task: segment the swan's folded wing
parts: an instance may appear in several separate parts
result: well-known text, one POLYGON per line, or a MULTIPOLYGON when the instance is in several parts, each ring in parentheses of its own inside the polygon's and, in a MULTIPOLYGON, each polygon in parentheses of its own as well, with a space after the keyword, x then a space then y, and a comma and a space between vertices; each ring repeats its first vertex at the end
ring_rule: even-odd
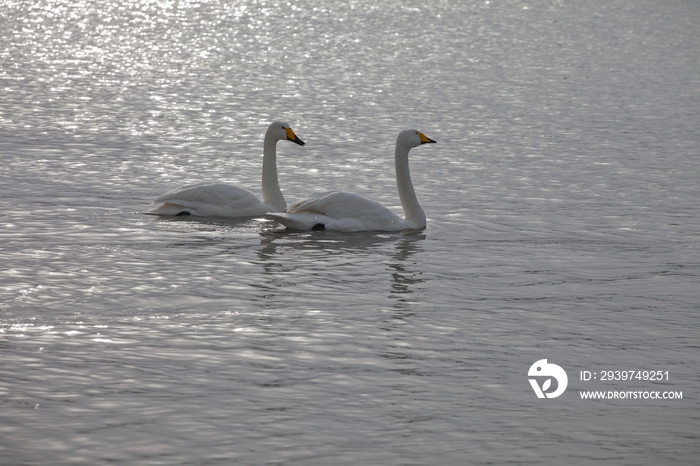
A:
POLYGON ((168 201, 179 200, 189 202, 211 202, 226 203, 224 202, 250 201, 250 198, 257 199, 253 194, 246 190, 235 186, 223 183, 199 183, 180 187, 165 193, 160 196, 153 201, 154 204, 168 201))
POLYGON ((153 202, 153 207, 146 213, 173 215, 181 211, 188 211, 191 215, 206 216, 251 216, 262 215, 271 208, 262 204, 251 192, 235 186, 222 183, 202 183, 186 186, 170 191, 160 196, 153 202))
POLYGON ((336 192, 317 199, 310 199, 298 202, 289 207, 286 213, 274 214, 268 214, 267 217, 278 221, 289 228, 301 230, 320 229, 325 229, 350 232, 373 230, 393 231, 405 228, 401 219, 381 204, 356 194, 336 192))
POLYGON ((395 214, 381 204, 354 193, 338 192, 334 192, 317 199, 310 199, 298 202, 287 209, 287 213, 291 214, 303 212, 315 212, 336 220, 345 219, 373 219, 396 218, 395 214))

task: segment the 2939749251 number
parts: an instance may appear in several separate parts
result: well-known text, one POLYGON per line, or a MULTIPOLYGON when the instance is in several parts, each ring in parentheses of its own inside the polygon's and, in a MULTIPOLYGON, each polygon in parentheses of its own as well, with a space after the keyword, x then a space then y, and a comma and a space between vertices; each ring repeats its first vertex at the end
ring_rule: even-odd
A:
POLYGON ((604 381, 632 381, 636 380, 645 381, 669 381, 669 371, 637 370, 602 370, 600 374, 599 380, 604 381))

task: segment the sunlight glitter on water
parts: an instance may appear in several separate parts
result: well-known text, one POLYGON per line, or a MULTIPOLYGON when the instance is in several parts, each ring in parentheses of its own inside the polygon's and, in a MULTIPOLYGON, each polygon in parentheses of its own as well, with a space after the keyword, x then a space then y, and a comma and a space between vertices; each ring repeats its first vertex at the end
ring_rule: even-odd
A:
POLYGON ((697 456, 697 379, 698 183, 698 101, 689 97, 700 84, 695 51, 700 13, 693 2, 581 2, 406 2, 324 1, 314 5, 260 1, 29 2, 0 0, 0 141, 2 193, 0 328, 2 415, 0 456, 18 464, 264 464, 465 464, 580 463, 691 464, 697 456), (308 144, 298 152, 279 146, 280 185, 289 201, 334 188, 361 193, 401 213, 393 165, 393 145, 400 128, 418 128, 440 142, 433 152, 410 155, 415 191, 429 219, 423 232, 352 234, 286 232, 274 222, 215 218, 157 218, 141 214, 155 197, 175 187, 200 180, 229 182, 259 194, 263 133, 274 119, 287 119, 308 144), (512 396, 508 381, 545 356, 574 372, 613 360, 639 365, 668 366, 689 400, 681 409, 604 403, 587 410, 566 399, 554 409, 512 396))

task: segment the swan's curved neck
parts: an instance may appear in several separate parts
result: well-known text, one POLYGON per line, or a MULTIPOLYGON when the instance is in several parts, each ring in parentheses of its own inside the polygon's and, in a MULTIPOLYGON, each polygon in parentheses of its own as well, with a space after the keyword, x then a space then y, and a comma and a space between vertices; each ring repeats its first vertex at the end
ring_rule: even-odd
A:
POLYGON ((277 140, 269 133, 265 135, 263 153, 262 184, 262 190, 263 202, 272 206, 281 211, 286 210, 286 202, 280 189, 279 184, 276 161, 276 148, 277 140))
POLYGON ((398 191, 404 212, 406 222, 411 223, 414 228, 424 228, 426 225, 426 217, 424 212, 419 203, 412 184, 409 167, 408 156, 411 147, 397 144, 395 151, 395 166, 398 191))

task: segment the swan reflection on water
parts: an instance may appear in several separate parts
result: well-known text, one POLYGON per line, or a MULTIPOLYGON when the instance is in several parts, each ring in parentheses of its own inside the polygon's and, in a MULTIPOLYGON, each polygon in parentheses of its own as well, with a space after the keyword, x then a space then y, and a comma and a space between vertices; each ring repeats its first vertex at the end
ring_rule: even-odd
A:
POLYGON ((248 286, 257 291, 251 299, 264 301, 266 306, 287 303, 296 295, 300 302, 310 299, 324 300, 327 295, 337 293, 355 296, 357 287, 366 281, 387 282, 389 286, 380 295, 392 299, 394 311, 404 314, 417 297, 412 295, 425 281, 420 256, 424 251, 424 242, 427 237, 423 230, 406 230, 399 232, 368 232, 300 231, 280 230, 276 222, 254 218, 193 217, 157 217, 156 222, 169 232, 175 231, 185 236, 182 241, 175 241, 169 247, 192 253, 240 258, 224 269, 224 273, 246 274, 248 286))
POLYGON ((345 233, 330 231, 293 232, 274 230, 261 233, 260 247, 257 252, 264 270, 263 274, 269 277, 270 281, 265 287, 269 292, 279 284, 278 280, 294 280, 294 276, 302 274, 305 285, 324 286, 332 286, 336 290, 349 287, 364 274, 370 279, 375 280, 382 274, 381 270, 387 271, 390 282, 389 296, 405 304, 410 301, 409 294, 413 292, 416 286, 424 282, 420 262, 415 260, 415 256, 424 252, 423 243, 426 237, 422 230, 410 230, 394 233, 345 233), (383 269, 376 268, 377 262, 385 265, 383 269))

